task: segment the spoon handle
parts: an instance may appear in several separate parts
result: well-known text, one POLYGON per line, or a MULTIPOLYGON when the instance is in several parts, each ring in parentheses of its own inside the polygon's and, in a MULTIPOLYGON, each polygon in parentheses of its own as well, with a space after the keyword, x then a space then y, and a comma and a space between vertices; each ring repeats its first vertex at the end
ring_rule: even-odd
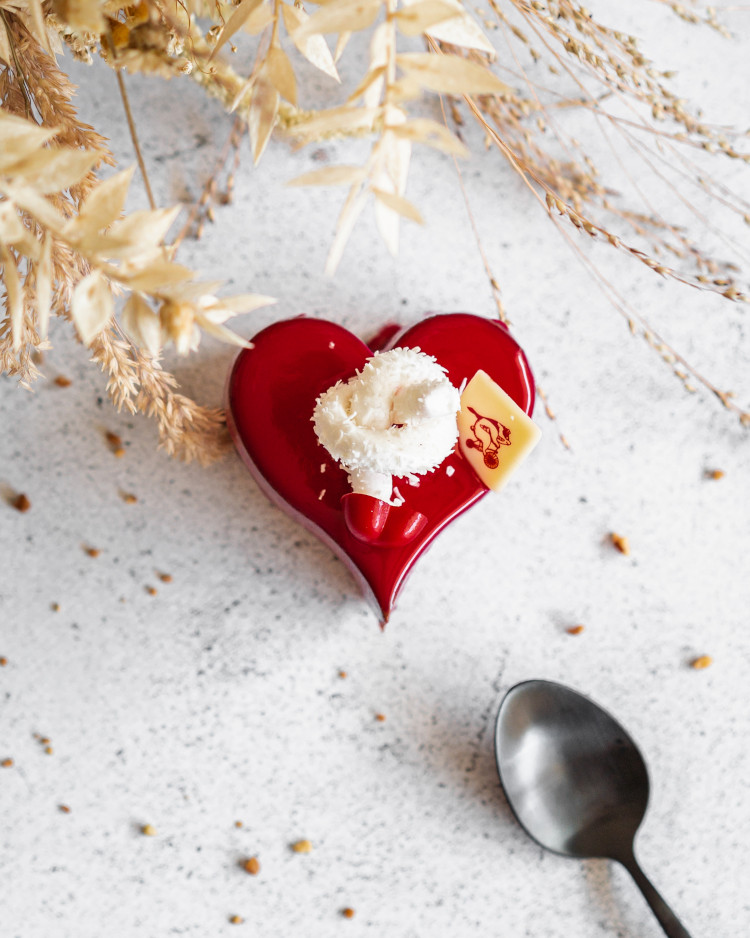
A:
POLYGON ((654 886, 643 872, 633 854, 621 860, 621 862, 629 872, 642 893, 668 938, 692 938, 654 886))

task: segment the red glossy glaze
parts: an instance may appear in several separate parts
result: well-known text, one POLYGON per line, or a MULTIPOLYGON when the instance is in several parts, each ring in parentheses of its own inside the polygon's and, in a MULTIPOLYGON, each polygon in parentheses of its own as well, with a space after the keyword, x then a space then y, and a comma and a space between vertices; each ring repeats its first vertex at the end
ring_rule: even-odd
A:
POLYGON ((359 540, 368 544, 381 547, 403 546, 415 538, 423 529, 427 522, 426 515, 412 509, 407 505, 396 507, 372 496, 361 494, 348 494, 343 497, 341 503, 346 525, 351 534, 359 540))
POLYGON ((375 544, 383 534, 391 506, 387 503, 377 498, 366 495, 349 494, 343 496, 341 504, 347 528, 357 539, 370 544, 375 544))
MULTIPOLYGON (((317 396, 340 379, 349 379, 374 350, 341 326, 325 321, 302 317, 275 323, 253 338, 255 348, 239 353, 228 381, 228 422, 237 448, 262 490, 277 504, 320 537, 344 560, 374 604, 383 624, 388 620, 398 593, 414 563, 441 530, 488 491, 456 448, 437 470, 420 477, 420 486, 411 486, 406 479, 393 480, 406 504, 386 512, 362 500, 369 496, 351 497, 346 474, 318 442, 311 419, 317 396)), ((456 388, 482 368, 530 415, 534 404, 534 381, 524 353, 501 322, 469 314, 458 313, 433 316, 399 333, 380 331, 387 343, 372 342, 377 348, 416 347, 438 359, 456 388)))

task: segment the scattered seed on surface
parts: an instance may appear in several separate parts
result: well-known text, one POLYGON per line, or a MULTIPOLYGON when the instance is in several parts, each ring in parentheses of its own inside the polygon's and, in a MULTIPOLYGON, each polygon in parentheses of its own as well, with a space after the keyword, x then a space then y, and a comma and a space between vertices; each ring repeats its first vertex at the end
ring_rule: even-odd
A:
POLYGON ((127 504, 133 504, 137 503, 138 499, 134 494, 130 493, 123 493, 122 497, 124 502, 127 504))
POLYGON ((567 634, 575 636, 580 634, 585 630, 585 626, 580 624, 574 626, 568 627, 566 630, 567 634))
POLYGON ((60 611, 60 604, 56 602, 54 602, 50 604, 50 606, 51 611, 58 612, 60 611))
POLYGON ((172 583, 173 579, 172 575, 168 573, 158 573, 158 577, 161 582, 168 583, 172 583))
POLYGON ((113 450, 113 453, 116 458, 120 458, 124 457, 125 453, 125 449, 122 447, 118 447, 113 450))
POLYGON ((0 763, 0 767, 7 768, 14 766, 14 760, 11 758, 4 758, 0 763))
POLYGON ((47 745, 44 750, 46 754, 51 755, 53 754, 53 749, 51 746, 47 745))
POLYGON ((712 657, 708 655, 701 655, 692 660, 690 664, 693 669, 699 670, 707 668, 712 665, 713 661, 712 657))
POLYGON ((293 852, 298 853, 310 853, 312 850, 312 843, 307 839, 302 839, 291 844, 291 848, 293 852))
POLYGON ((95 558, 99 557, 101 552, 98 548, 89 547, 84 548, 86 554, 90 557, 95 558))
POLYGON ((148 595, 153 596, 157 595, 158 591, 155 587, 149 585, 145 587, 145 590, 148 595))
POLYGON ((238 829, 243 827, 243 822, 239 820, 236 820, 234 824, 235 828, 239 828, 238 829))
POLYGON ((714 480, 722 479, 725 475, 725 471, 718 469, 712 470, 707 470, 705 474, 707 478, 714 480))
POLYGON ((117 434, 108 430, 105 435, 106 440, 111 446, 116 447, 122 447, 122 441, 121 437, 117 434))
POLYGON ((153 837, 157 835, 156 829, 150 824, 146 824, 141 827, 141 833, 145 836, 153 837))
POLYGON ((62 388, 69 387, 73 382, 67 377, 63 375, 59 375, 55 377, 54 382, 55 385, 62 388))
POLYGON ((241 924, 245 921, 241 916, 237 915, 233 915, 229 918, 229 922, 236 925, 241 924))
POLYGON ((341 910, 341 914, 344 918, 348 919, 352 919, 356 913, 351 907, 347 907, 341 910))
POLYGON ((375 713, 375 720, 378 722, 384 722, 386 721, 386 717, 385 715, 381 713, 377 713, 376 715, 375 713))
POLYGON ((610 538, 613 545, 618 551, 624 555, 630 555, 630 546, 627 537, 622 536, 615 533, 611 533, 610 538))
POLYGON ((62 813, 67 814, 71 813, 71 809, 68 805, 64 804, 60 804, 57 809, 62 813))
POLYGON ((343 670, 339 670, 338 675, 339 679, 345 679, 349 676, 348 675, 347 671, 343 670))
POLYGON ((11 502, 12 506, 19 512, 24 513, 28 511, 31 507, 31 503, 26 494, 20 493, 11 502))
POLYGON ((260 863, 256 857, 251 857, 244 861, 243 868, 248 874, 253 875, 257 875, 260 870, 260 863))
POLYGON ((8 665, 8 660, 5 656, 0 656, 0 667, 4 667, 8 665))

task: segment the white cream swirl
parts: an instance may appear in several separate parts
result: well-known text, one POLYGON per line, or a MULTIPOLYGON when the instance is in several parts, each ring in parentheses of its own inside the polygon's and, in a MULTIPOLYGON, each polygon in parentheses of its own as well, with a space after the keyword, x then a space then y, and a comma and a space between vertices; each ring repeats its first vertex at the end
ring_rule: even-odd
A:
POLYGON ((460 407, 460 396, 436 360, 415 348, 396 348, 390 351, 375 354, 349 382, 339 382, 318 397, 312 418, 319 441, 347 472, 354 491, 391 501, 392 489, 391 476, 419 475, 436 469, 454 447, 458 434, 456 415, 460 407))

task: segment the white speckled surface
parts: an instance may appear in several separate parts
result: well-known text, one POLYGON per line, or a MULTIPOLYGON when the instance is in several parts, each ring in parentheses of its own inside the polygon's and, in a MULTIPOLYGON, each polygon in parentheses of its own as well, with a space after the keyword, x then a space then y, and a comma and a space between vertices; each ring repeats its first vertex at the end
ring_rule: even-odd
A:
MULTIPOLYGON (((645 343, 628 339, 626 327, 508 171, 479 155, 464 170, 472 205, 511 317, 573 449, 567 452, 542 414, 542 444, 506 491, 457 521, 417 566, 384 635, 331 552, 267 502, 234 456, 207 470, 170 462, 156 447, 150 422, 115 414, 104 398, 104 381, 59 323, 44 372, 73 379, 67 390, 43 380, 32 395, 0 383, 0 485, 29 495, 33 508, 23 515, 0 503, 0 656, 0 758, 13 757, 14 767, 0 769, 0 932, 9 938, 261 935, 271 938, 374 935, 395 938, 490 935, 500 938, 651 938, 661 933, 626 874, 602 862, 577 863, 542 853, 513 822, 497 781, 492 748, 492 723, 503 693, 517 681, 538 676, 567 682, 607 706, 640 742, 651 769, 653 799, 638 842, 642 862, 695 938, 720 938, 748 933, 749 795, 750 437, 704 393, 688 396, 645 343), (621 557, 605 541, 612 529, 629 536, 633 555, 621 557), (128 453, 117 461, 102 439, 105 429, 121 434, 128 453), (249 877, 237 863, 257 855, 261 873, 249 877), (714 666, 697 672, 687 663, 705 652, 714 666), (313 853, 293 854, 290 843, 309 837, 313 853), (49 736, 55 753, 47 756, 34 734, 49 736), (580 621, 587 629, 571 638, 564 628, 580 621), (119 491, 135 492, 139 502, 126 506, 119 491), (713 467, 725 470, 718 482, 703 477, 713 467), (153 839, 139 834, 145 822, 157 828, 153 839)), ((330 317, 363 334, 397 314, 410 322, 428 309, 491 312, 489 293, 451 165, 433 154, 417 154, 410 191, 429 225, 404 230, 402 257, 390 260, 365 219, 332 282, 320 273, 338 206, 330 191, 300 192, 282 184, 314 163, 308 151, 297 157, 273 144, 258 170, 240 173, 235 203, 180 257, 242 290, 278 295, 279 306, 241 321, 247 336, 275 318, 306 312, 330 317)), ((705 371, 750 394, 747 311, 666 284, 599 249, 593 255, 639 307, 705 371)), ((210 166, 230 124, 193 86, 129 80, 155 188, 164 201, 210 166)), ((735 118, 750 104, 744 47, 680 27, 653 5, 641 5, 670 31, 660 58, 685 69, 682 87, 735 118), (697 47, 717 64, 686 72, 697 47)), ((126 162, 131 159, 112 74, 98 68, 79 101, 126 162)), ((218 404, 232 350, 207 341, 198 357, 173 363, 186 390, 218 404)), ((344 145, 330 145, 330 160, 352 160, 344 145)), ((747 49, 748 22, 733 22, 747 49)))

